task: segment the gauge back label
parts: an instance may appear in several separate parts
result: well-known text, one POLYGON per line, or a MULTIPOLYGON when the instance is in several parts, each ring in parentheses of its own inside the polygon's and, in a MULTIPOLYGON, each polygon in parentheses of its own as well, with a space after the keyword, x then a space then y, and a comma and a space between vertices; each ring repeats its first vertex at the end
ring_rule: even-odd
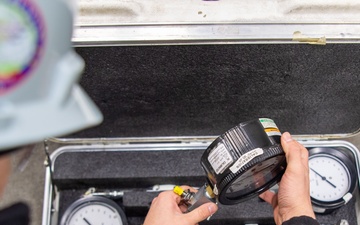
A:
POLYGON ((264 152, 262 148, 256 148, 244 154, 236 161, 232 167, 230 167, 231 172, 234 173, 238 172, 241 168, 253 159, 258 156, 263 154, 264 152))
POLYGON ((225 170, 234 161, 231 155, 224 145, 225 144, 219 143, 210 153, 208 157, 208 160, 210 164, 214 170, 216 174, 218 174, 224 172, 225 170))
POLYGON ((264 131, 266 132, 268 136, 274 136, 278 135, 281 136, 281 133, 279 129, 273 120, 268 118, 260 118, 259 120, 263 127, 264 127, 264 131))

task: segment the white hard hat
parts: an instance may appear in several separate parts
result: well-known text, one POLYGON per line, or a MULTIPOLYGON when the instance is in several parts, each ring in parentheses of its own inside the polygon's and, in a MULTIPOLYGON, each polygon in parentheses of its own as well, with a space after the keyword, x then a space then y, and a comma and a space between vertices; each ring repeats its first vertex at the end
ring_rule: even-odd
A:
POLYGON ((68 2, 61 0, 0 0, 0 7, 0 144, 0 151, 31 143, 37 142, 49 137, 65 135, 100 123, 103 119, 100 111, 77 83, 83 70, 84 64, 83 60, 76 54, 71 45, 74 11, 68 2))

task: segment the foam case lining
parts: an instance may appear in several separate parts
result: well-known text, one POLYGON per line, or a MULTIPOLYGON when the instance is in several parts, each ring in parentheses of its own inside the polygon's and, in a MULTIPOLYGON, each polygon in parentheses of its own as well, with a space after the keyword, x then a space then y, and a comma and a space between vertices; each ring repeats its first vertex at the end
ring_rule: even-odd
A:
MULTIPOLYGON (((105 120, 100 126, 67 136, 71 138, 183 136, 196 136, 219 135, 241 122, 260 117, 268 117, 274 119, 281 131, 289 131, 294 134, 334 134, 355 132, 360 127, 359 106, 358 102, 360 86, 360 45, 352 44, 329 44, 325 46, 318 46, 294 44, 250 45, 205 45, 159 46, 97 47, 77 48, 77 52, 84 58, 86 65, 85 73, 81 81, 82 86, 103 112, 105 120)), ((204 173, 199 163, 203 150, 175 150, 171 151, 132 152, 122 151, 68 152, 60 155, 55 162, 53 181, 60 191, 60 214, 88 188, 94 186, 105 189, 116 189, 127 188, 135 190, 125 193, 119 203, 124 209, 131 225, 141 224, 151 201, 155 194, 137 190, 137 188, 146 188, 152 185, 173 183, 200 186, 205 182, 204 173)), ((206 224, 242 224, 246 223, 273 224, 271 206, 261 201, 257 197, 240 204, 224 207, 209 221, 202 222, 206 224)), ((355 201, 353 200, 345 206, 329 215, 318 215, 321 224, 332 224, 341 219, 347 219, 351 225, 356 223, 355 201)))
MULTIPOLYGON (((84 194, 87 188, 92 187, 96 187, 100 190, 125 190, 123 198, 117 201, 125 212, 130 225, 138 225, 142 224, 153 198, 157 196, 159 192, 146 192, 152 185, 161 184, 187 184, 196 187, 203 185, 206 181, 199 160, 203 152, 202 150, 182 150, 166 151, 160 150, 156 151, 94 151, 90 152, 85 150, 84 152, 68 151, 59 155, 55 162, 53 179, 60 191, 60 203, 59 215, 61 216, 69 205, 84 194)), ((203 222, 202 224, 216 225, 225 224, 274 224, 272 210, 271 206, 258 198, 253 198, 240 204, 229 206, 221 206, 218 212, 208 221, 203 222)), ((328 215, 316 215, 319 223, 328 225, 345 218, 351 224, 357 224, 356 220, 355 197, 348 204, 328 215)))
POLYGON ((77 133, 74 137, 119 137, 188 136, 219 135, 240 122, 264 116, 272 118, 283 131, 289 131, 296 134, 325 134, 350 133, 359 129, 360 123, 358 98, 360 88, 360 44, 329 44, 325 46, 290 44, 268 45, 201 45, 179 46, 143 46, 78 48, 77 52, 85 59, 86 65, 85 71, 81 84, 104 113, 105 120, 100 126, 77 133))

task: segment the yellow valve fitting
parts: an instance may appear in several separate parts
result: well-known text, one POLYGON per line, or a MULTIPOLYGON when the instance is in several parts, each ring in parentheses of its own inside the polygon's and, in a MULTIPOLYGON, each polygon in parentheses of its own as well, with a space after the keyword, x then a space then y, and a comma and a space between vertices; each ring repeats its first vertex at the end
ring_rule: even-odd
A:
POLYGON ((180 196, 182 196, 184 192, 184 191, 181 187, 177 186, 175 186, 173 190, 173 192, 180 196))

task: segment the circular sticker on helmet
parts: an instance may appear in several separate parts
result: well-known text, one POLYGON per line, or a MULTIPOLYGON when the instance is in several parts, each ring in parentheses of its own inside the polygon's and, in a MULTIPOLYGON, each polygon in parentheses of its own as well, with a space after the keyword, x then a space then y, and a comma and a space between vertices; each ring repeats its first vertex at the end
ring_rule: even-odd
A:
POLYGON ((44 27, 41 16, 37 9, 36 5, 32 2, 28 0, 1 0, 0 3, 0 80, 0 95, 1 95, 17 86, 22 81, 30 75, 37 63, 44 45, 44 27))

